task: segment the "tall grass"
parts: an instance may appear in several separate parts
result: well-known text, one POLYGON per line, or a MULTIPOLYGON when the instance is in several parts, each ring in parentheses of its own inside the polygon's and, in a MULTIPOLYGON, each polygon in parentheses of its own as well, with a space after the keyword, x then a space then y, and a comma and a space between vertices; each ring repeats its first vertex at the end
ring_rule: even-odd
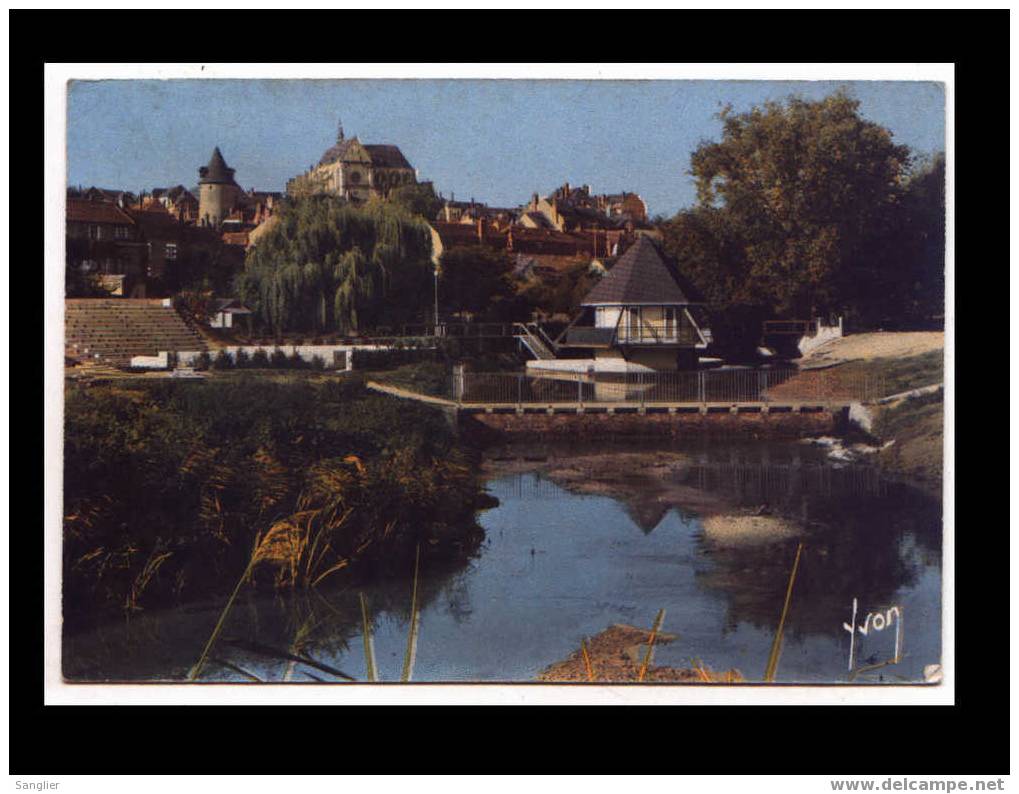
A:
MULTIPOLYGON (((419 564, 420 560, 420 543, 416 549, 410 616, 407 641, 400 681, 405 684, 411 680, 416 654, 420 620, 418 598, 419 564)), ((360 599, 362 618, 362 637, 365 655, 366 669, 366 677, 369 682, 378 682, 378 674, 370 616, 365 596, 361 592, 360 599)))
POLYGON ((366 677, 369 682, 375 682, 378 680, 374 644, 366 599, 363 593, 359 594, 362 616, 362 630, 366 667, 366 677))
POLYGON ((642 682, 646 675, 649 666, 655 640, 663 622, 665 614, 665 609, 661 608, 657 615, 648 640, 648 645, 638 675, 638 682, 642 682))
POLYGON ((792 593, 803 548, 803 543, 799 543, 790 576, 780 620, 774 637, 764 677, 765 682, 773 682, 777 669, 782 645, 784 626, 790 605, 792 593))
POLYGON ((416 654, 419 622, 418 586, 420 551, 420 544, 418 544, 416 550, 412 595, 410 621, 408 629, 408 636, 401 679, 405 683, 411 681, 416 654))

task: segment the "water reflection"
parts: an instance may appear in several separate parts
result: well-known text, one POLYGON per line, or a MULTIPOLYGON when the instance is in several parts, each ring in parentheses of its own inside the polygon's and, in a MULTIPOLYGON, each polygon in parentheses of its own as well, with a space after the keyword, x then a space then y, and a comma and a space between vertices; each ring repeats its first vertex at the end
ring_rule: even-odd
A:
MULTIPOLYGON (((680 637, 658 652, 657 664, 687 665, 693 656, 716 668, 738 667, 752 681, 762 674, 799 539, 806 543, 787 622, 778 681, 844 681, 849 635, 840 628, 855 597, 863 610, 894 604, 905 607, 905 654, 902 664, 883 670, 886 680, 920 680, 924 665, 940 661, 940 504, 929 496, 883 479, 877 469, 855 466, 835 467, 804 444, 718 445, 681 448, 651 447, 648 459, 602 448, 501 451, 507 471, 495 475, 488 486, 501 505, 481 515, 487 536, 479 557, 459 569, 425 564, 419 586, 421 627, 414 681, 531 681, 543 667, 568 655, 587 637, 616 622, 649 626, 659 608, 667 608, 666 630, 680 637), (757 511, 797 527, 796 538, 743 546, 717 543, 703 530, 707 515, 753 515, 757 511), (542 471, 512 471, 516 462, 542 471)), ((398 680, 407 638, 412 583, 408 577, 372 583, 347 580, 328 590, 275 595, 245 592, 233 611, 204 677, 209 680, 330 681, 365 678, 359 593, 366 594, 382 680, 398 680)), ((185 677, 218 618, 221 602, 142 615, 65 640, 65 673, 76 680, 179 680, 185 677)), ((881 647, 868 639, 859 658, 881 653, 881 647)))

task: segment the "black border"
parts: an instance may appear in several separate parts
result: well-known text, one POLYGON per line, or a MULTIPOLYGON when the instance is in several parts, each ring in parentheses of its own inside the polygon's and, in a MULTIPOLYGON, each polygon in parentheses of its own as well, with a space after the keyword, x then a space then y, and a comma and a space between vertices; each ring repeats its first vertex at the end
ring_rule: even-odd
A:
MULTIPOLYGON (((993 719, 1006 716, 1009 675, 1006 620, 1008 599, 1007 524, 990 513, 987 454, 964 428, 971 406, 967 393, 956 396, 957 505, 970 507, 957 531, 957 704, 952 707, 615 707, 449 708, 291 707, 44 707, 42 703, 42 360, 26 351, 11 372, 18 404, 11 412, 31 440, 16 447, 17 475, 11 482, 21 517, 11 521, 10 772, 19 774, 126 773, 580 772, 782 774, 1007 774, 1009 730, 993 719), (242 744, 241 752, 226 750, 233 738, 242 744)), ((956 63, 956 242, 979 253, 971 268, 960 258, 957 272, 1002 273, 990 263, 1007 260, 1008 252, 992 250, 993 243, 1007 244, 1007 186, 1008 30, 1006 14, 937 12, 641 14, 620 9, 606 13, 575 9, 556 16, 527 11, 499 16, 391 11, 355 22, 386 33, 357 55, 363 60, 474 61, 576 61, 587 55, 607 61, 712 60, 838 62, 875 54, 874 60, 956 63)), ((11 268, 18 282, 9 295, 20 316, 9 323, 14 343, 42 335, 43 151, 43 62, 145 61, 160 53, 184 61, 236 61, 354 57, 351 52, 319 53, 312 31, 330 29, 346 44, 351 15, 273 14, 236 9, 218 14, 11 12, 11 268)), ((965 343, 980 344, 990 315, 1004 313, 996 302, 963 312, 976 291, 957 282, 957 383, 978 366, 965 343)))

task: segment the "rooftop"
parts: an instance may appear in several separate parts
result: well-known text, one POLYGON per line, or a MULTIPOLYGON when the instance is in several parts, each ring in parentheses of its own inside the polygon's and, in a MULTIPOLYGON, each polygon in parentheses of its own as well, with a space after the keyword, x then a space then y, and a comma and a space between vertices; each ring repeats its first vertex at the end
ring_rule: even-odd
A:
POLYGON ((129 225, 134 225, 134 220, 122 209, 112 202, 77 198, 68 198, 66 206, 66 218, 67 222, 92 223, 103 223, 129 225))
POLYGON ((207 166, 199 168, 200 184, 235 184, 234 179, 235 169, 228 167, 217 145, 214 150, 207 166))
POLYGON ((582 301, 583 306, 606 305, 688 305, 692 303, 680 286, 677 276, 664 260, 657 247, 648 237, 641 235, 582 301))

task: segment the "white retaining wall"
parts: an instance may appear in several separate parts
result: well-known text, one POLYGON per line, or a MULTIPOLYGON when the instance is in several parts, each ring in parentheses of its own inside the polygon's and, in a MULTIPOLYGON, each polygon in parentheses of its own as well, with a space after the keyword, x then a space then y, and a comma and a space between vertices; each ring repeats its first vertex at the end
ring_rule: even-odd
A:
POLYGON ((164 369, 168 368, 168 353, 164 351, 155 356, 135 356, 131 358, 130 365, 133 368, 156 369, 164 369))
MULTIPOLYGON (((334 352, 345 352, 346 365, 345 369, 350 372, 354 367, 354 352, 359 351, 383 351, 394 350, 393 346, 379 345, 305 345, 249 346, 229 346, 220 348, 235 358, 238 350, 243 350, 251 357, 257 350, 263 350, 270 358, 276 350, 280 350, 290 357, 296 352, 299 357, 309 363, 317 356, 323 359, 328 370, 334 368, 334 352)), ((179 366, 194 366, 201 355, 201 351, 181 351, 177 353, 179 366)), ((209 356, 214 359, 220 350, 209 350, 209 356)))
POLYGON ((822 325, 819 319, 816 333, 812 336, 805 336, 801 338, 797 345, 801 356, 805 356, 814 350, 829 342, 842 337, 843 335, 843 318, 840 316, 836 325, 828 326, 822 325))

